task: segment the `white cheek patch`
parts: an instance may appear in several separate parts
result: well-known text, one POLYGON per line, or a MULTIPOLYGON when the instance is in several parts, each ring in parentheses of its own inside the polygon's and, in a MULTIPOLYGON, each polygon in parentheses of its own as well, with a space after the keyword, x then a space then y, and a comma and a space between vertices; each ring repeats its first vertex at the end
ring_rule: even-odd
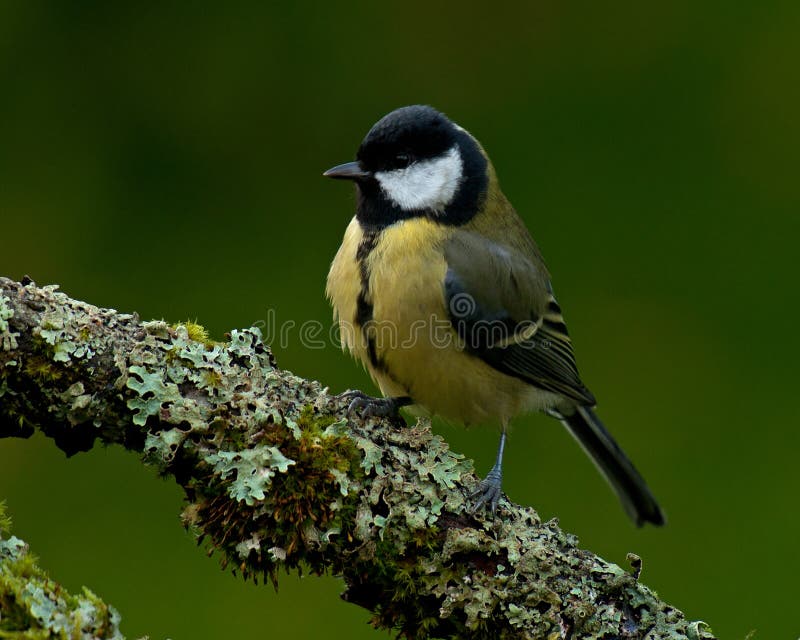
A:
POLYGON ((442 156, 433 159, 416 162, 406 168, 374 173, 376 178, 386 196, 399 207, 404 210, 421 210, 428 209, 441 213, 453 199, 463 176, 463 163, 458 147, 454 146, 442 156))

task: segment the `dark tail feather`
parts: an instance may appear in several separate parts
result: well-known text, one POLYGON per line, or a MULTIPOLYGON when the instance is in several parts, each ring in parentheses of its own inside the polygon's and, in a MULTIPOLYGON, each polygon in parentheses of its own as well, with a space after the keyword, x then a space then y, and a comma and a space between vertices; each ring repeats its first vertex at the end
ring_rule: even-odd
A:
POLYGON ((659 526, 665 524, 665 517, 645 482, 628 458, 592 410, 587 407, 578 407, 570 416, 558 414, 562 422, 583 448, 620 498, 624 509, 637 526, 641 526, 645 521, 659 526))

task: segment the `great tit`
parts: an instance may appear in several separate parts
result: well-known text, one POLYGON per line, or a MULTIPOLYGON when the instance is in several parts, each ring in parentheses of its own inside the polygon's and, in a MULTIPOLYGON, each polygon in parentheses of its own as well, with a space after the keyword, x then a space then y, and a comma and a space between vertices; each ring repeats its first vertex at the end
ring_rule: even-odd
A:
POLYGON ((364 364, 385 397, 376 399, 360 392, 347 392, 351 411, 361 410, 368 415, 393 415, 406 405, 462 424, 494 423, 502 429, 496 462, 473 496, 473 510, 487 507, 494 513, 501 495, 502 459, 509 421, 521 413, 539 410, 559 419, 584 449, 618 495, 626 512, 637 525, 647 522, 662 526, 665 517, 645 482, 595 414, 595 398, 579 378, 571 341, 542 256, 526 227, 500 189, 493 166, 480 144, 471 134, 428 105, 399 108, 380 119, 366 135, 353 161, 329 169, 323 175, 356 183, 357 208, 330 268, 326 287, 344 347, 364 364))

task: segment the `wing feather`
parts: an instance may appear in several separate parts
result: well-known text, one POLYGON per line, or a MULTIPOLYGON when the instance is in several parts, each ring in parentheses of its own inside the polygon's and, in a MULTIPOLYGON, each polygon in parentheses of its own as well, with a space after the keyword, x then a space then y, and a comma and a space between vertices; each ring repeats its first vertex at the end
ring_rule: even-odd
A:
POLYGON ((526 381, 539 388, 563 395, 583 405, 595 405, 594 397, 581 381, 576 364, 571 341, 560 308, 553 294, 546 269, 537 255, 526 255, 510 247, 501 245, 473 232, 459 230, 447 241, 444 252, 448 266, 444 286, 450 320, 468 351, 499 371, 526 381))

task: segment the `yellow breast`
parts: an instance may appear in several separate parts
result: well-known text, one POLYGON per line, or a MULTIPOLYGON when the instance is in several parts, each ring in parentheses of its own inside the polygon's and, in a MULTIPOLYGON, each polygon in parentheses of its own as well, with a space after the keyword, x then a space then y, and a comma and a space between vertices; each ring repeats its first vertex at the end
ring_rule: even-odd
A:
POLYGON ((331 265, 326 283, 326 295, 332 304, 334 319, 339 325, 342 348, 348 350, 363 361, 362 354, 357 350, 358 344, 357 338, 358 332, 355 326, 356 313, 358 296, 362 288, 362 281, 360 267, 357 258, 357 251, 363 237, 362 229, 354 216, 347 228, 341 245, 331 265))
POLYGON ((444 283, 447 267, 442 248, 452 229, 420 217, 399 222, 383 230, 366 256, 363 271, 358 261, 359 247, 366 239, 355 218, 349 225, 328 276, 327 293, 334 307, 334 316, 338 320, 344 347, 365 365, 385 396, 410 396, 416 404, 430 412, 464 424, 507 421, 514 415, 536 404, 536 391, 529 385, 499 372, 463 350, 463 344, 451 326, 445 300, 444 283), (359 295, 371 310, 369 322, 362 326, 356 324, 359 307, 359 295))

